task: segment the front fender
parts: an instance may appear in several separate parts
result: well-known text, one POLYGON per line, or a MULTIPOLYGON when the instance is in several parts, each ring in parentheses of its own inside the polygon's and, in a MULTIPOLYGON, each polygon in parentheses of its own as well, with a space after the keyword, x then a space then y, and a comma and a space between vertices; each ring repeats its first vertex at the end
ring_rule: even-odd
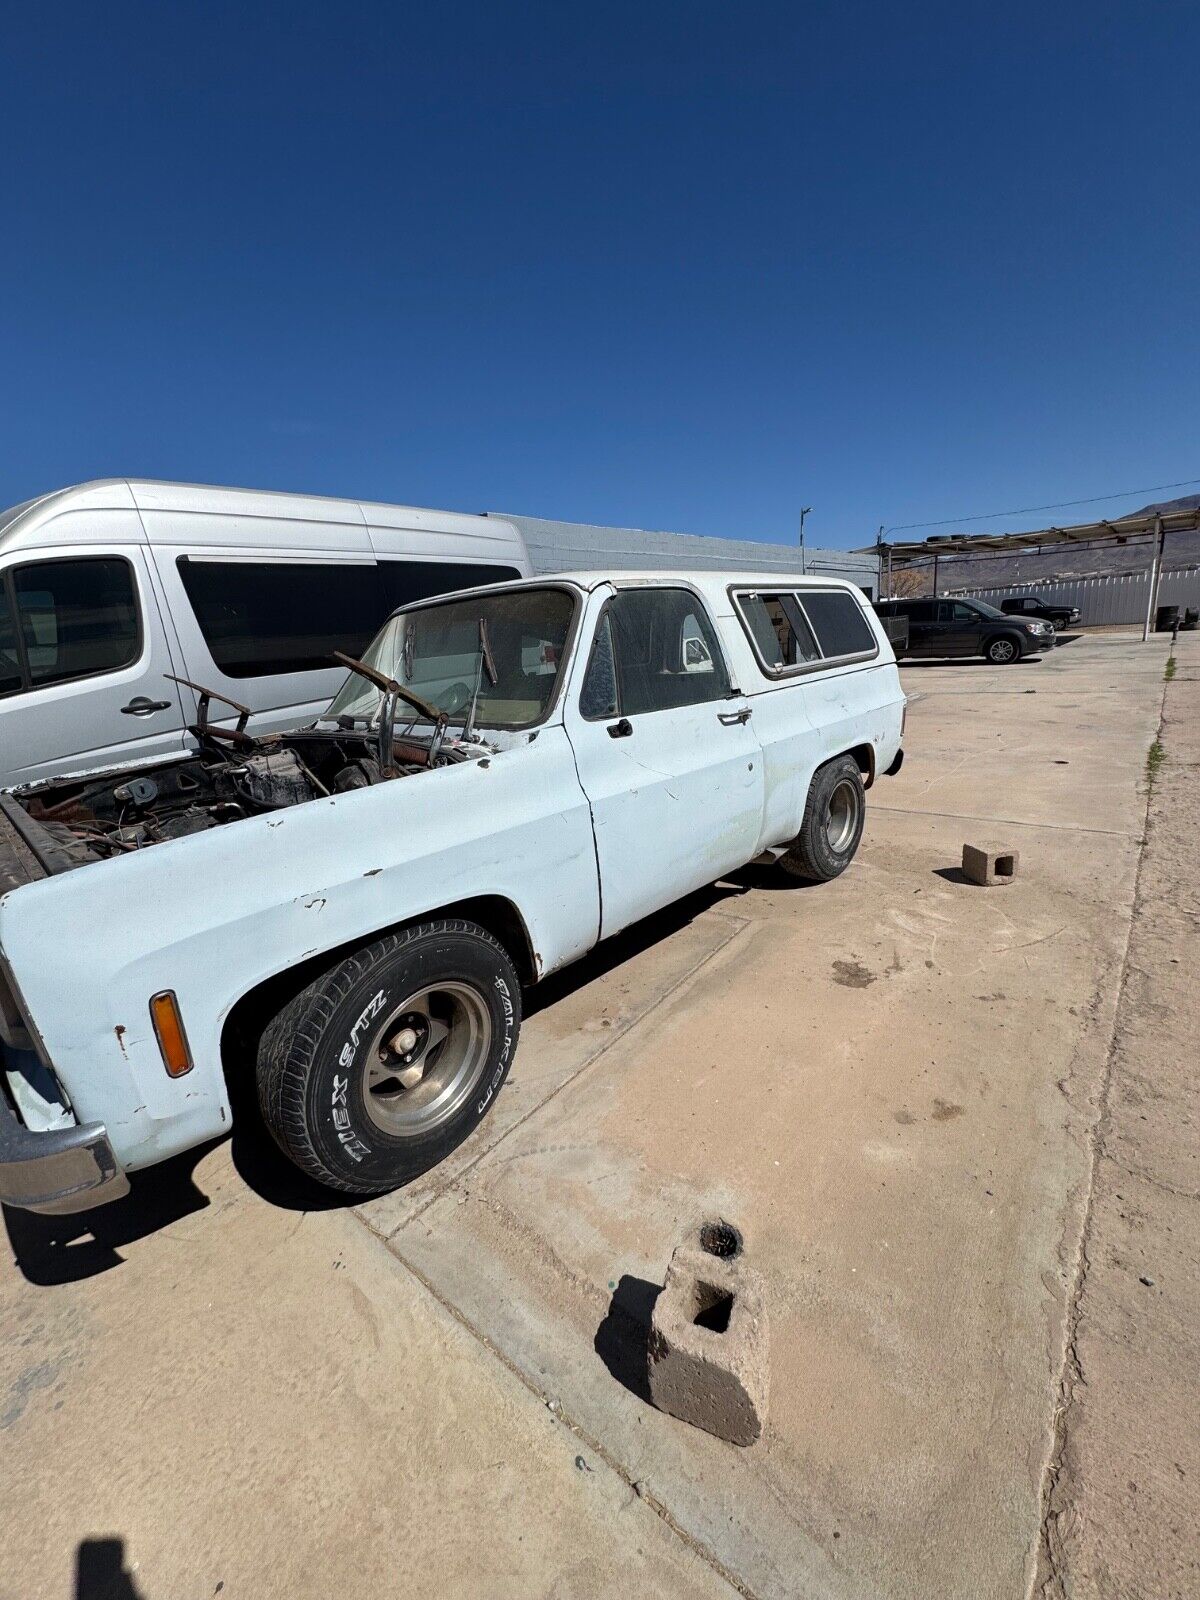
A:
POLYGON ((103 1121, 121 1164, 136 1169, 228 1130, 231 1115, 220 1055, 221 1029, 232 1006, 256 985, 304 961, 450 903, 484 894, 503 896, 519 908, 543 973, 585 952, 598 938, 599 896, 590 815, 561 726, 546 726, 536 741, 490 756, 234 823, 30 884, 0 899, 0 940, 47 1056, 80 1121, 103 1121), (176 994, 196 1065, 174 1081, 164 1071, 147 1009, 151 996, 166 988, 176 994))

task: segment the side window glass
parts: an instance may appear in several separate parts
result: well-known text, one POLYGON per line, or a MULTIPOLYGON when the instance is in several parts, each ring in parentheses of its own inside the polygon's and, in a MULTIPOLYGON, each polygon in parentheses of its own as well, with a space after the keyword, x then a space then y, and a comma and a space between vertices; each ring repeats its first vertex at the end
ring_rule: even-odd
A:
POLYGON ((477 563, 451 562, 431 562, 389 558, 380 561, 377 571, 380 579, 379 600, 383 610, 367 619, 370 634, 398 607, 438 595, 520 578, 522 574, 515 567, 477 563))
POLYGON ((580 695, 580 712, 586 718, 595 720, 618 715, 617 689, 610 618, 607 609, 600 620, 580 695))
POLYGON ((22 675, 15 628, 6 588, 0 583, 0 694, 10 693, 22 687, 22 675))
POLYGON ((232 679, 334 669, 333 650, 358 657, 393 610, 412 601, 518 577, 516 568, 472 563, 387 560, 379 563, 224 561, 183 556, 177 559, 181 580, 208 649, 220 671, 232 679))
POLYGON ((739 595, 739 608, 762 658, 768 667, 779 669, 816 661, 820 653, 808 622, 792 595, 760 594, 739 595))
POLYGON ((961 603, 955 603, 952 608, 953 620, 957 623, 975 623, 978 619, 978 614, 971 607, 961 603))
POLYGON ((687 706, 725 698, 730 693, 730 683, 716 635, 702 607, 691 592, 679 589, 650 588, 621 591, 609 602, 605 615, 608 620, 619 713, 630 716, 687 706))
MULTIPOLYGON (((136 661, 140 648, 139 618, 132 570, 126 561, 114 556, 32 563, 12 569, 13 596, 32 687, 41 686, 119 669, 136 661)), ((4 646, 0 642, 0 669, 3 673, 4 646)))
POLYGON ((822 657, 835 658, 871 652, 877 648, 875 636, 855 598, 847 591, 825 591, 805 590, 799 597, 809 621, 815 631, 822 657))

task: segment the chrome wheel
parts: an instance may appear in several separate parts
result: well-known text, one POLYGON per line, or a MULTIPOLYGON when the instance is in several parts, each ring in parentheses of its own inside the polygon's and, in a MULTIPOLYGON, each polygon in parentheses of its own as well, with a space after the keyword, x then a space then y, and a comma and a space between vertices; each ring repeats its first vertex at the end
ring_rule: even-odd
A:
POLYGON ((988 653, 989 659, 998 664, 1005 664, 1012 661, 1016 652, 1016 647, 1012 641, 1007 639, 997 639, 991 646, 988 653))
POLYGON ((448 981, 418 990, 390 1013, 375 1034, 364 1057, 363 1103, 370 1120, 383 1132, 397 1138, 423 1135, 449 1121, 475 1090, 488 1060, 492 1038, 491 1016, 482 996, 469 985, 448 981))
POLYGON ((853 844, 858 831, 862 807, 861 791, 849 779, 842 779, 835 786, 830 795, 824 823, 825 838, 830 850, 837 854, 843 854, 853 844))

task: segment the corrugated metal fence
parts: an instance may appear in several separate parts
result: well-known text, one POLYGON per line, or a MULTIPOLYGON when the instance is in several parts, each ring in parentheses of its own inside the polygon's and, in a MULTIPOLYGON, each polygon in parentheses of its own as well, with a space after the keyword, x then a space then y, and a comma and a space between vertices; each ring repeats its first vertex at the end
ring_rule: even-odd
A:
MULTIPOLYGON (((1036 595, 1052 603, 1078 606, 1081 612, 1081 626, 1095 626, 1140 623, 1145 617, 1150 594, 1150 572, 1144 571, 994 587, 960 588, 945 592, 982 599, 998 605, 1003 598, 1018 595, 1036 595)), ((1182 610, 1186 607, 1200 607, 1200 567, 1190 566, 1163 571, 1160 582, 1158 604, 1178 604, 1182 610)))

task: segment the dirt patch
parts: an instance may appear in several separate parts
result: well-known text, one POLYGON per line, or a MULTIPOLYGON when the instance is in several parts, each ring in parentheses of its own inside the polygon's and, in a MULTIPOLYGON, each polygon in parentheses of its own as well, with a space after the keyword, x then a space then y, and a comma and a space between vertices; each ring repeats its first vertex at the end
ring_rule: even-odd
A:
POLYGON ((963 1115, 964 1109, 962 1105, 946 1101, 940 1098, 935 1098, 933 1104, 932 1119, 937 1122, 946 1122, 963 1115))
POLYGON ((833 962, 834 981, 842 986, 854 988, 865 988, 876 980, 877 975, 856 960, 850 961, 839 959, 833 962))

